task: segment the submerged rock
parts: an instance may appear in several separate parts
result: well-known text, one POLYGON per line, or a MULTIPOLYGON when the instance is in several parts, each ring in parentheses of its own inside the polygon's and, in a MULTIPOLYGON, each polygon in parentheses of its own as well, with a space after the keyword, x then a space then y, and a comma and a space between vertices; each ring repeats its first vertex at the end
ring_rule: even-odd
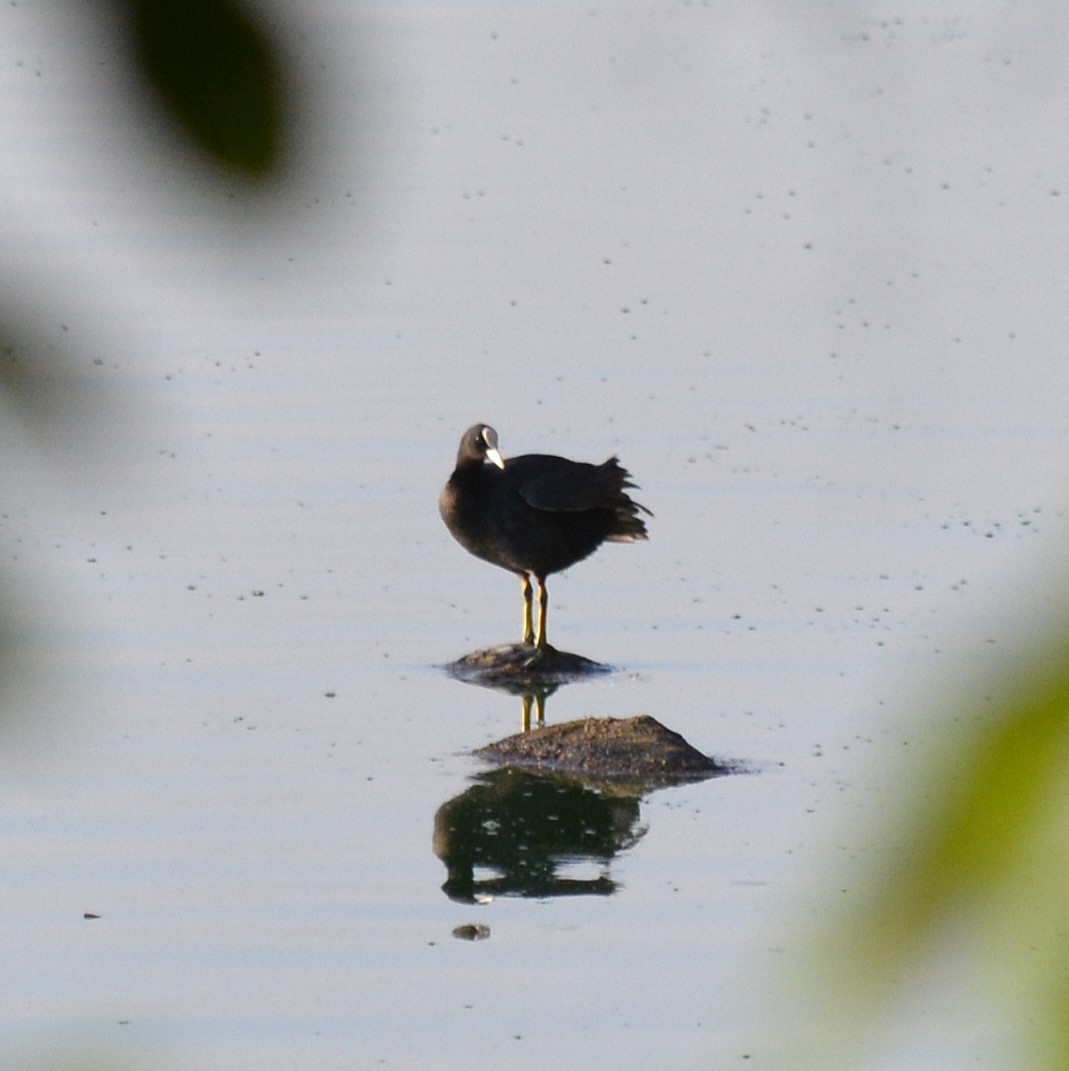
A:
POLYGON ((627 718, 588 718, 520 733, 479 749, 477 755, 494 763, 566 772, 585 778, 649 786, 699 780, 732 772, 732 768, 696 750, 679 734, 667 728, 652 717, 644 715, 627 718))
POLYGON ((487 939, 491 936, 491 931, 489 926, 481 923, 469 923, 455 927, 452 931, 452 936, 458 939, 470 941, 479 941, 487 939))

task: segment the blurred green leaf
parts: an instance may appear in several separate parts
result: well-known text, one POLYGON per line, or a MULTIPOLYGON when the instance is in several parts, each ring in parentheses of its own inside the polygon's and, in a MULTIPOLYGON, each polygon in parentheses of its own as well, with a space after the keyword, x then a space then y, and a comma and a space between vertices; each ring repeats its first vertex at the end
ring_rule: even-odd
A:
MULTIPOLYGON (((870 911, 873 922, 882 918, 888 926, 869 930, 871 935, 889 943, 882 953, 896 960, 921 939, 941 915, 954 909, 960 901, 992 896, 1005 883, 1027 882, 1029 897, 1041 891, 1033 869, 1051 864, 1059 852, 1058 829, 1051 829, 1051 817, 1062 815, 1062 785, 1069 781, 1069 648, 1059 650, 1012 682, 1010 697, 998 711, 995 721, 972 738, 956 738, 954 753, 940 756, 941 779, 933 779, 934 797, 913 815, 906 850, 888 874, 870 911)), ((1069 873, 1056 874, 1058 887, 1069 886, 1069 873)), ((1069 915, 1069 888, 1063 901, 1069 915)))
POLYGON ((277 169, 281 148, 282 79, 279 61, 267 36, 237 4, 224 0, 131 0, 140 62, 181 126, 205 152, 217 161, 257 177, 277 169))
POLYGON ((1061 1070, 1069 1061, 1069 820, 1069 625, 1055 631, 1046 652, 1016 665, 1002 693, 1007 697, 980 719, 975 717, 981 699, 974 695, 940 746, 931 749, 927 794, 917 799, 886 845, 874 894, 840 920, 824 951, 831 952, 830 974, 844 987, 839 996, 854 998, 838 1008, 837 1015, 861 1032, 870 1015, 859 1016, 858 997, 870 1000, 869 1012, 891 1004, 905 977, 922 972, 944 946, 942 935, 949 935, 968 952, 972 970, 961 978, 962 987, 980 987, 1006 1013, 1006 1030, 1018 1029, 1023 1067, 1061 1070))

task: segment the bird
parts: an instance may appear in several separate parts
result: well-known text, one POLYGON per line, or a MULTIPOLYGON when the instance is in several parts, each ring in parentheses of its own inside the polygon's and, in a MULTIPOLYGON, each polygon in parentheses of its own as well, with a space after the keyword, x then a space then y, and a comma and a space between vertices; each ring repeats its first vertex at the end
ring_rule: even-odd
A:
POLYGON ((652 517, 652 512, 632 499, 625 490, 637 488, 615 455, 601 464, 578 462, 554 455, 530 454, 504 459, 499 449, 497 432, 487 424, 475 424, 463 434, 458 448, 456 466, 440 494, 439 510, 445 525, 460 545, 477 557, 520 576, 523 596, 523 643, 545 650, 548 601, 546 577, 588 557, 604 542, 628 543, 649 539, 641 513, 652 517), (535 586, 538 603, 537 628, 533 618, 535 586))

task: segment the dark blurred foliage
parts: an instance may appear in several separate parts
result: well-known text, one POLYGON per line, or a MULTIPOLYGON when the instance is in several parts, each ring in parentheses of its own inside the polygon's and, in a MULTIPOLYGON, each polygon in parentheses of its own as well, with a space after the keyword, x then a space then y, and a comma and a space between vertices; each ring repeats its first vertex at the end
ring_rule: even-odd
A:
POLYGON ((0 308, 0 393, 23 420, 23 427, 47 446, 91 415, 86 414, 79 393, 80 376, 76 373, 76 361, 62 344, 47 339, 37 327, 11 310, 0 308))
POLYGON ((166 108, 195 145, 216 162, 254 177, 269 175, 278 168, 283 150, 282 120, 287 81, 277 50, 262 26, 239 5, 226 0, 128 0, 138 62, 166 108))
MULTIPOLYGON (((280 173, 287 162, 284 117, 294 118, 288 73, 281 51, 261 19, 235 0, 110 0, 120 9, 126 29, 126 53, 142 72, 146 102, 157 109, 179 142, 227 176, 230 193, 251 193, 280 173)), ((9 415, 18 418, 18 430, 54 459, 74 456, 83 464, 90 464, 93 447, 123 420, 122 412, 96 412, 86 376, 87 355, 68 338, 49 331, 55 294, 43 287, 28 301, 0 309, 0 400, 9 415)), ((0 607, 0 682, 11 679, 15 638, 21 631, 18 608, 8 600, 0 607)), ((17 480, 21 474, 8 470, 6 479, 17 480)))

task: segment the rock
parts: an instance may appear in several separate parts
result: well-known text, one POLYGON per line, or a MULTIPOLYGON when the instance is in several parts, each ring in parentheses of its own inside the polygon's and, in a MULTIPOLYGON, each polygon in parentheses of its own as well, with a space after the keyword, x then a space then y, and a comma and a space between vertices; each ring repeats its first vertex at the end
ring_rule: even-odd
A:
POLYGON ((454 677, 472 683, 518 692, 559 684, 589 676, 612 672, 611 667, 576 654, 560 651, 548 645, 540 648, 530 644, 514 643, 480 650, 464 656, 443 667, 454 677))
POLYGON ((668 729, 654 718, 645 715, 628 718, 588 718, 520 733, 479 749, 475 754, 496 764, 521 766, 572 773, 583 778, 620 782, 644 788, 703 779, 732 772, 732 768, 697 751, 679 734, 668 729))

